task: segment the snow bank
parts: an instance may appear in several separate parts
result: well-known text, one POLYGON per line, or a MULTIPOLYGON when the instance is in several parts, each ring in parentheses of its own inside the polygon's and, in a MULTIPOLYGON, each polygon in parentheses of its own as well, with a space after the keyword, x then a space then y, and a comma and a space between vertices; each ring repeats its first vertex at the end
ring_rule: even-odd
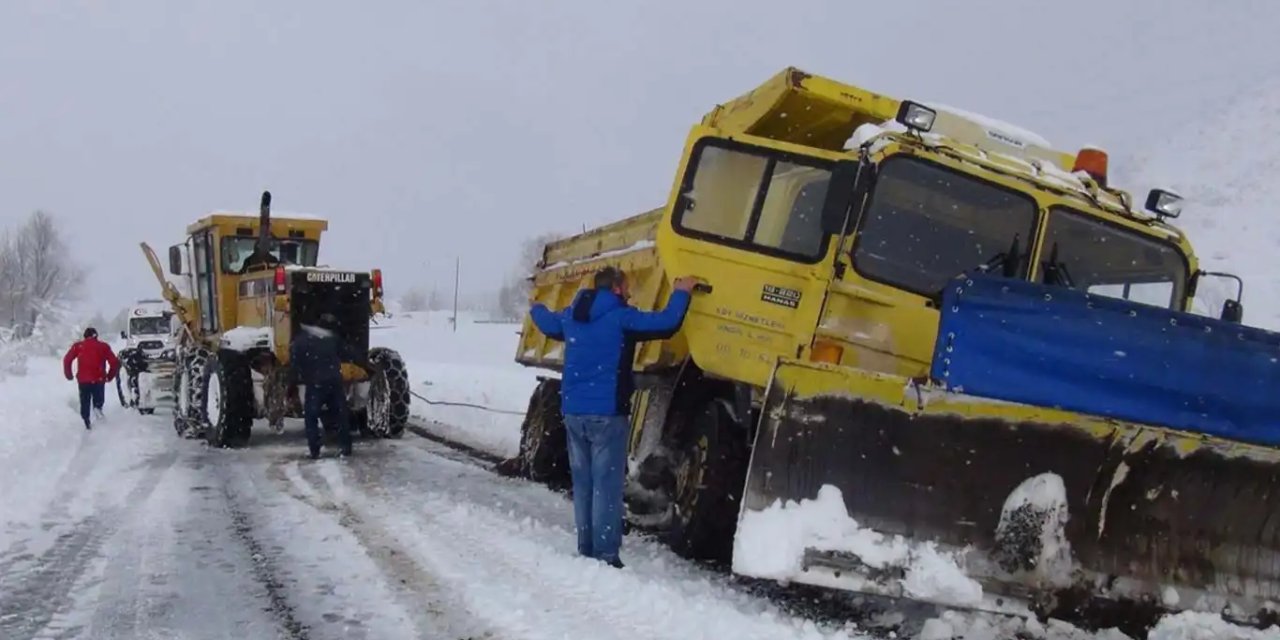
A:
POLYGON ((762 511, 748 511, 742 516, 735 539, 733 570, 741 574, 784 581, 794 579, 803 572, 802 561, 806 549, 849 553, 872 570, 895 568, 906 570, 902 585, 906 593, 917 598, 958 605, 975 605, 982 601, 982 589, 976 582, 965 576, 954 556, 940 551, 931 543, 911 545, 900 536, 889 537, 862 527, 848 516, 840 489, 824 484, 815 499, 783 503, 779 501, 762 511))
POLYGON ((1148 640, 1223 640, 1227 639, 1238 640, 1275 640, 1280 637, 1280 627, 1274 626, 1264 630, 1251 629, 1237 626, 1223 620, 1220 615, 1194 612, 1184 612, 1179 614, 1162 618, 1148 635, 1148 640))
POLYGON ((549 373, 524 367, 514 362, 520 328, 520 324, 478 322, 468 314, 461 317, 455 332, 447 312, 399 313, 388 322, 371 330, 371 345, 396 349, 405 359, 410 380, 410 389, 418 396, 411 399, 411 412, 416 419, 434 422, 431 429, 443 436, 500 456, 511 456, 518 452, 521 422, 530 396, 537 383, 537 376, 549 373))

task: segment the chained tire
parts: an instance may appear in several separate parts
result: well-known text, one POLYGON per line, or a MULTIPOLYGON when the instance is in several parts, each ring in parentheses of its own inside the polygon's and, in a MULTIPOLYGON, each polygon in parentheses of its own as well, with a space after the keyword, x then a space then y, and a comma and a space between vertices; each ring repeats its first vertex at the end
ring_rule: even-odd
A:
POLYGON ((243 353, 229 350, 220 350, 216 357, 208 357, 198 385, 201 390, 201 403, 196 405, 201 422, 205 428, 206 440, 210 446, 221 448, 236 448, 244 446, 248 443, 255 410, 252 374, 247 357, 243 353))
POLYGON ((204 390, 198 382, 212 354, 207 350, 200 348, 194 350, 179 358, 173 379, 174 407, 174 428, 179 436, 185 438, 196 438, 204 436, 204 429, 195 408, 203 404, 204 390))
POLYGON ((683 426, 675 475, 673 502, 675 506, 671 522, 664 536, 668 545, 679 555, 688 559, 726 564, 732 561, 732 546, 749 458, 749 452, 745 431, 733 418, 725 400, 712 396, 687 411, 680 411, 675 417, 683 426))
POLYGON ((369 351, 370 381, 368 403, 363 415, 352 416, 352 426, 363 432, 382 438, 397 438, 403 435, 410 415, 410 398, 408 373, 403 359, 397 351, 384 348, 374 348, 369 351))
POLYGON ((540 382, 531 395, 527 411, 521 427, 521 438, 518 456, 521 475, 554 488, 567 488, 571 483, 566 430, 561 409, 561 380, 547 379, 540 382))

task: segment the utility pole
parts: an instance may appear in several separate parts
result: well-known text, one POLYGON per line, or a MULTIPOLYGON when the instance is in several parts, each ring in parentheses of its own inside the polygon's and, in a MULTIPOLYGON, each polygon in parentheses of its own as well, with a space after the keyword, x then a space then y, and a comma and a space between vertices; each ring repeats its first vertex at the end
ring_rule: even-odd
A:
POLYGON ((460 271, 460 256, 456 258, 455 265, 455 283, 453 309, 453 332, 456 334, 458 322, 458 307, 459 293, 460 271))

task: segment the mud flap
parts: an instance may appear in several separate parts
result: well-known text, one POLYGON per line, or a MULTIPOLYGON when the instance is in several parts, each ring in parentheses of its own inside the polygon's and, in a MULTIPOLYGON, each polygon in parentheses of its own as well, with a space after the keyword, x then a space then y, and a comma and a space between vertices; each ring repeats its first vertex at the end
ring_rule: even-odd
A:
POLYGON ((1171 609, 1200 609, 1250 620, 1268 600, 1280 600, 1280 457, 1275 450, 1061 411, 946 393, 900 377, 797 361, 779 364, 769 387, 751 459, 735 545, 734 570, 747 575, 939 601, 932 594, 915 592, 909 583, 913 552, 899 554, 900 564, 885 563, 885 549, 902 548, 947 552, 965 576, 981 585, 987 605, 991 595, 1012 596, 1051 606, 1085 597, 1141 602, 1171 609), (759 530, 793 509, 796 522, 766 535, 789 529, 791 538, 767 552, 796 556, 760 562, 759 530), (838 527, 806 515, 805 504, 818 505, 838 495, 849 520, 838 527), (878 550, 868 553, 866 540, 879 541, 878 550))

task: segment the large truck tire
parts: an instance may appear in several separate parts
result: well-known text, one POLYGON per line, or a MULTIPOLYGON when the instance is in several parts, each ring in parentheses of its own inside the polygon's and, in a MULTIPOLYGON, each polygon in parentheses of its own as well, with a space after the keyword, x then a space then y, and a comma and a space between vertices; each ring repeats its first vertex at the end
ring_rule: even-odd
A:
POLYGON ((409 380, 406 365, 398 352, 384 348, 374 348, 369 351, 370 375, 370 385, 368 405, 363 416, 352 415, 351 426, 356 431, 366 430, 377 437, 396 438, 402 436, 409 419, 410 405, 409 380))
POLYGON ((687 411, 680 411, 675 418, 682 421, 682 427, 677 435, 678 456, 676 465, 673 501, 675 510, 665 534, 666 542, 679 555, 689 559, 728 564, 732 559, 733 542, 749 458, 749 450, 745 429, 735 421, 725 399, 710 397, 687 411))
POLYGON ((174 407, 174 427, 179 436, 185 438, 198 438, 204 436, 204 429, 195 408, 203 405, 204 391, 198 382, 211 356, 210 351, 199 348, 186 353, 178 359, 173 377, 174 407))
POLYGON ((555 488, 565 488, 571 485, 567 438, 561 407, 561 380, 547 379, 540 382, 531 395, 527 411, 521 429, 521 438, 518 457, 520 475, 555 488))
POLYGON ((206 439, 210 446, 222 448, 237 448, 246 445, 249 439, 254 413, 254 400, 252 375, 248 360, 243 353, 227 350, 220 350, 216 357, 208 357, 198 386, 201 391, 201 402, 196 405, 205 428, 206 439))

